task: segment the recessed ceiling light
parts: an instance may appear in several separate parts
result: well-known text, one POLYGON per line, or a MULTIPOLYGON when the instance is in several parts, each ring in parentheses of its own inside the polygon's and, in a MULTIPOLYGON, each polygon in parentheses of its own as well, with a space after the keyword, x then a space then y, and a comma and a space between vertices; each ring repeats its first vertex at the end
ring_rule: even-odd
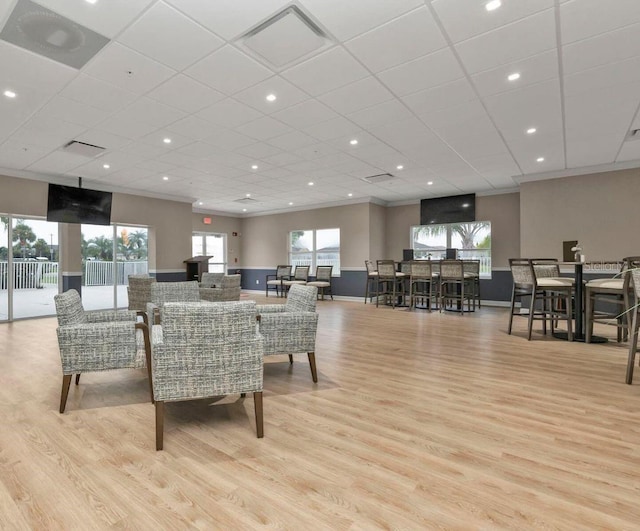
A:
POLYGON ((247 198, 252 196, 251 195, 250 193, 249 193, 247 193, 245 194, 247 198))
POLYGON ((348 196, 348 197, 352 197, 353 195, 353 193, 349 193, 348 196))
POLYGON ((352 139, 351 141, 350 139, 350 144, 352 145, 356 145, 358 144, 358 140, 356 139, 352 139))
POLYGON ((163 178, 161 178, 165 181, 168 181, 169 179, 169 177, 167 176, 163 176, 163 178))
POLYGON ((534 134, 537 130, 537 129, 532 127, 532 128, 527 129, 526 132, 528 134, 534 134))
POLYGON ((491 0, 485 4, 485 9, 488 11, 492 11, 498 9, 502 4, 501 0, 491 0))
POLYGON ((103 168, 105 169, 109 169, 110 167, 110 165, 108 164, 103 164, 103 168))
POLYGON ((405 167, 403 165, 399 165, 397 166, 396 167, 397 170, 401 170, 405 167))
POLYGON ((507 79, 510 81, 514 81, 519 79, 520 77, 520 73, 516 73, 518 72, 508 75, 507 79))
POLYGON ((289 202, 288 205, 291 206, 295 203, 292 202, 289 202))
POLYGON ((272 102, 276 100, 277 98, 278 97, 274 94, 270 94, 266 96, 266 100, 270 102, 272 102))
POLYGON ((310 186, 313 186, 314 184, 314 182, 308 182, 309 187, 310 186))
POLYGON ((428 181, 427 184, 428 185, 430 186, 433 185, 433 181, 428 181))
POLYGON ((252 164, 251 169, 256 170, 258 169, 258 166, 257 165, 253 165, 252 164))
POLYGON ((201 202, 200 200, 198 203, 199 206, 202 206, 203 204, 202 200, 201 202))
POLYGON ((171 138, 167 138, 169 137, 165 138, 164 137, 163 142, 166 144, 170 144, 172 142, 171 138))
POLYGON ((5 90, 3 94, 4 94, 5 97, 10 98, 14 98, 16 97, 16 93, 10 90, 5 90))
POLYGON ((245 212, 248 210, 245 208, 243 208, 242 211, 245 212))
POLYGON ((88 3, 92 4, 96 4, 97 2, 97 0, 84 0, 88 3))
POLYGON ((546 159, 543 157, 539 157, 535 160, 538 162, 542 162, 546 159))

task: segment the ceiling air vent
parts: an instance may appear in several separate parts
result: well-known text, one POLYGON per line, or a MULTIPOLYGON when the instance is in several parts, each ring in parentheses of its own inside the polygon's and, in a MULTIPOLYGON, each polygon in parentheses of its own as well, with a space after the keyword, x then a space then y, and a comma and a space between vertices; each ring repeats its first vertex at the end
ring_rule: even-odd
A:
POLYGON ((241 47, 263 63, 267 63, 278 71, 320 52, 333 44, 324 30, 296 5, 292 5, 250 30, 239 38, 237 42, 241 47))
POLYGON ((626 140, 640 140, 640 129, 634 129, 630 130, 626 137, 626 140))
POLYGON ((71 141, 62 148, 63 151, 70 153, 87 157, 95 157, 105 151, 105 148, 77 141, 71 141))
POLYGON ((394 179, 395 179, 395 176, 389 173, 383 173, 385 174, 380 174, 372 176, 362 178, 362 180, 371 184, 377 184, 394 179))
POLYGON ((244 198, 243 198, 235 200, 233 201, 235 202, 243 204, 253 204, 258 203, 258 201, 254 199, 246 197, 244 198))
POLYGON ((19 0, 0 34, 0 39, 28 50, 40 55, 75 68, 80 69, 108 43, 109 39, 75 22, 29 0, 19 0))

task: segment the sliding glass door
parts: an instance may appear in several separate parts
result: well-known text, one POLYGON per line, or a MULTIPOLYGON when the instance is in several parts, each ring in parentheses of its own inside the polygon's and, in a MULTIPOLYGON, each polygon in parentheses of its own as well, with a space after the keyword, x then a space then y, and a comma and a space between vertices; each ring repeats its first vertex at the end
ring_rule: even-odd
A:
POLYGON ((82 292, 83 304, 86 310, 121 308, 128 307, 127 288, 129 275, 148 274, 148 228, 119 225, 103 226, 82 224, 82 292))
POLYGON ((58 257, 58 224, 39 219, 18 217, 6 215, 0 217, 0 321, 32 317, 55 315, 54 297, 60 290, 60 275, 58 257))

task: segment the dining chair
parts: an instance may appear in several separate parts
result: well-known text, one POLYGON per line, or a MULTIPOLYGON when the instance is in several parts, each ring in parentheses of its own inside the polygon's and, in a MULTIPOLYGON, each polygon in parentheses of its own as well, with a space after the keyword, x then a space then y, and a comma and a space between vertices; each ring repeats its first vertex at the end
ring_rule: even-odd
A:
POLYGON ((464 275, 470 282, 472 290, 473 307, 475 310, 476 302, 477 302, 478 307, 481 308, 480 279, 480 260, 468 259, 470 260, 463 260, 463 265, 464 275))
MULTIPOLYGON (((364 303, 367 304, 367 298, 369 298, 372 303, 373 293, 374 293, 373 288, 376 287, 377 289, 377 282, 378 272, 375 266, 372 261, 367 259, 365 263, 367 273, 365 294, 364 303)), ((377 291, 376 294, 377 297, 377 291)))
POLYGON ((265 296, 268 298, 269 290, 276 291, 276 296, 283 296, 284 292, 283 281, 291 279, 292 265, 278 265, 275 274, 270 274, 266 275, 265 284, 265 296))
POLYGON ((425 260, 415 260, 410 262, 409 291, 409 309, 411 310, 416 307, 416 299, 426 300, 426 309, 431 312, 432 301, 437 294, 433 291, 434 279, 431 261, 425 260))
POLYGON ((620 342, 627 339, 631 321, 630 310, 630 302, 633 292, 629 271, 640 266, 640 256, 625 257, 621 263, 621 271, 613 277, 591 280, 585 283, 585 318, 586 326, 585 343, 592 343, 594 323, 598 323, 616 327, 617 331, 616 340, 620 342), (600 303, 606 304, 609 309, 596 307, 600 303))
POLYGON ((378 307, 380 296, 384 296, 387 305, 390 298, 392 309, 396 306, 398 301, 398 297, 402 297, 404 293, 403 286, 405 274, 396 270, 396 264, 394 260, 377 260, 377 270, 378 274, 376 280, 376 307, 378 307))
POLYGON ((442 260, 440 263, 440 297, 439 306, 440 312, 448 307, 458 310, 462 316, 465 312, 464 307, 464 302, 467 301, 467 312, 471 311, 471 307, 473 300, 473 295, 471 279, 466 277, 464 273, 464 265, 462 260, 442 260), (455 303, 456 308, 452 308, 455 303))
POLYGON ((332 273, 333 265, 322 265, 316 267, 316 271, 315 280, 307 283, 310 286, 315 286, 318 290, 318 296, 321 296, 321 300, 324 300, 325 293, 331 296, 332 301, 333 300, 332 287, 332 273))
POLYGON ((284 279, 282 282, 285 298, 288 294, 288 292, 293 285, 306 285, 308 281, 309 276, 310 266, 304 265, 297 265, 294 271, 292 276, 288 279, 284 279))
POLYGON ((636 268, 630 269, 629 273, 631 280, 631 284, 635 298, 634 305, 630 308, 631 318, 628 358, 626 376, 625 380, 627 384, 632 384, 635 360, 637 349, 638 339, 638 335, 640 327, 640 268, 636 268))

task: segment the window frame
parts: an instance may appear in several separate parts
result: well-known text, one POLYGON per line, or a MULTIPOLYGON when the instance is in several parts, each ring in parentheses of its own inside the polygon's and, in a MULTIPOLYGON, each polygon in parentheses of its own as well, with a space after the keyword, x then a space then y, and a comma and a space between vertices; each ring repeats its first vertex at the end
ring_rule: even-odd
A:
POLYGON ((445 258, 446 248, 452 248, 452 237, 454 232, 451 228, 456 225, 471 225, 479 223, 488 224, 488 234, 491 245, 487 248, 482 248, 458 249, 458 257, 462 259, 480 259, 480 278, 485 279, 492 279, 492 225, 491 221, 487 221, 479 220, 480 221, 426 225, 412 225, 410 228, 410 243, 416 259, 430 259, 439 260, 445 258), (446 243, 444 250, 435 249, 433 250, 423 249, 416 249, 415 245, 417 242, 415 235, 416 230, 422 227, 446 227, 445 233, 446 243), (416 252, 421 256, 416 256, 416 252))
MULTIPOLYGON (((341 238, 341 229, 338 227, 327 227, 329 228, 309 229, 295 229, 288 232, 287 239, 288 259, 290 264, 295 265, 299 264, 294 260, 295 256, 307 255, 311 254, 310 275, 315 276, 316 269, 318 265, 333 265, 332 273, 332 277, 341 277, 341 243, 338 244, 337 257, 337 267, 335 263, 328 264, 322 263, 318 264, 317 232, 322 231, 338 231, 338 237, 341 238), (298 232, 311 233, 312 245, 310 250, 304 251, 293 251, 292 242, 292 235, 298 232)), ((307 265, 305 262, 298 265, 307 265)))

